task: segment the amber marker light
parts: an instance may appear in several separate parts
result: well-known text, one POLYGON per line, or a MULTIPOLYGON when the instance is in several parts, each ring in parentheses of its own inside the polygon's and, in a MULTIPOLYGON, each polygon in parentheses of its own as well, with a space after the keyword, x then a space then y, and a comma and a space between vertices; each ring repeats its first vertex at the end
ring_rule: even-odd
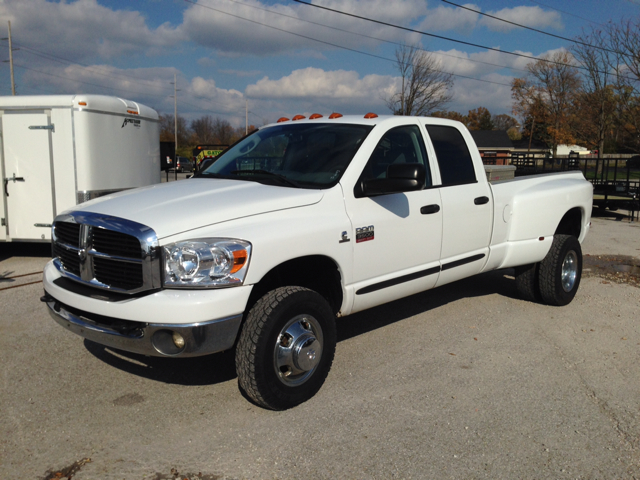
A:
POLYGON ((295 121, 305 119, 306 117, 302 115, 297 115, 293 117, 292 121, 295 121))
POLYGON ((329 116, 329 119, 334 119, 342 117, 343 115, 339 113, 335 112, 329 116))
POLYGON ((377 114, 370 112, 364 116, 364 118, 369 119, 373 118, 377 118, 378 116, 377 114))
POLYGON ((283 117, 282 117, 277 120, 277 123, 286 122, 284 121, 289 121, 289 118, 283 117))
POLYGON ((78 102, 78 105, 83 106, 87 106, 87 103, 85 102, 78 102))
POLYGON ((316 113, 312 114, 309 118, 309 119, 313 119, 322 118, 323 116, 323 115, 316 113))
POLYGON ((233 266, 230 273, 235 273, 241 269, 247 261, 247 254, 246 250, 237 250, 233 251, 233 255, 234 259, 233 266))

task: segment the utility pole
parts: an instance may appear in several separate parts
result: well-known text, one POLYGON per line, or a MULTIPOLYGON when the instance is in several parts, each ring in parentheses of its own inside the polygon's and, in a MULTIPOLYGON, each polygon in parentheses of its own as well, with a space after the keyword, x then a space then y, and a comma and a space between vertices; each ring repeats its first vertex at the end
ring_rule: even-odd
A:
POLYGON ((10 69, 11 81, 12 91, 12 95, 15 96, 16 95, 15 90, 14 73, 13 66, 12 43, 11 28, 11 24, 9 20, 8 22, 8 37, 9 47, 10 69))
POLYGON ((15 90, 14 72, 13 65, 13 58, 12 51, 13 53, 11 30, 11 24, 8 20, 8 38, 2 38, 2 40, 8 40, 9 46, 9 53, 10 73, 11 79, 12 95, 14 96, 16 95, 15 90))
POLYGON ((248 134, 248 101, 249 100, 245 99, 245 115, 246 119, 245 124, 245 135, 248 134))
POLYGON ((174 167, 175 179, 177 179, 177 159, 178 137, 177 128, 178 124, 177 109, 177 91, 179 91, 177 88, 177 74, 178 73, 174 72, 174 83, 173 81, 174 89, 174 143, 175 141, 174 148, 174 167))

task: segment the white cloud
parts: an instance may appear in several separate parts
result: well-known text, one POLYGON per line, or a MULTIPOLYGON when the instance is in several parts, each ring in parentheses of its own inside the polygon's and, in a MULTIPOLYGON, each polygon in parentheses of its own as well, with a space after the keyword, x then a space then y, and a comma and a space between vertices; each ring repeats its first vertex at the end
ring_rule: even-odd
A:
POLYGON ((1 17, 12 21, 12 35, 15 42, 40 50, 55 41, 55 52, 64 52, 64 57, 80 61, 97 56, 104 59, 111 59, 125 54, 148 53, 158 52, 163 48, 174 46, 182 39, 182 35, 177 29, 166 23, 155 29, 149 28, 143 15, 136 11, 122 10, 114 10, 98 4, 97 0, 78 0, 70 2, 52 2, 44 0, 14 1, 2 2, 1 17))
POLYGON ((370 99, 377 96, 386 95, 394 84, 394 80, 392 76, 370 75, 360 78, 358 72, 345 70, 327 71, 317 68, 310 67, 294 71, 289 75, 274 81, 265 76, 255 84, 247 87, 245 91, 249 98, 276 99, 298 98, 311 99, 340 99, 353 101, 355 99, 370 99))
MULTIPOLYGON (((507 8, 493 12, 486 12, 496 17, 516 23, 538 29, 549 28, 560 30, 563 28, 560 14, 555 11, 546 11, 537 6, 520 6, 512 8, 507 8)), ((493 31, 508 32, 519 27, 484 16, 478 23, 493 31)))
MULTIPOLYGON (((202 0, 198 0, 198 4, 189 6, 185 12, 181 30, 199 45, 215 49, 222 53, 241 53, 259 56, 274 55, 306 49, 312 51, 334 49, 339 45, 350 48, 373 47, 381 42, 357 34, 379 37, 394 41, 405 41, 412 38, 407 32, 302 4, 269 4, 254 0, 246 0, 241 3, 214 3, 202 0), (356 33, 355 35, 315 24, 322 24, 356 33)), ((322 2, 323 6, 338 10, 367 16, 387 22, 406 25, 427 13, 426 2, 419 0, 353 0, 345 1, 331 0, 322 2)))
MULTIPOLYGON (((441 5, 428 13, 423 21, 420 25, 420 29, 432 31, 439 31, 454 30, 461 33, 468 33, 474 28, 478 21, 479 15, 477 13, 455 7, 452 8, 441 5)), ((478 10, 480 8, 473 4, 464 4, 463 6, 478 10)))

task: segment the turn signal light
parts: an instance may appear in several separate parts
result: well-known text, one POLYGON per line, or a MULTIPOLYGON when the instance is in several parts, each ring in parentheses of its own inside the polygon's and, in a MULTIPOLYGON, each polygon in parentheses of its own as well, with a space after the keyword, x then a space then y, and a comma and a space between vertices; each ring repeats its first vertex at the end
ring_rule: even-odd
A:
POLYGON ((234 257, 233 266, 230 273, 235 273, 243 267, 247 260, 247 250, 236 250, 232 252, 234 257))

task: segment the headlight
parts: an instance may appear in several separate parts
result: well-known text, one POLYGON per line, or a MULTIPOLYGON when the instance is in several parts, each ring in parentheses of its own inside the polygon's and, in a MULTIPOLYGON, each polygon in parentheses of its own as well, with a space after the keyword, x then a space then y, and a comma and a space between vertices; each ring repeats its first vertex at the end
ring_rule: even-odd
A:
POLYGON ((251 250, 251 244, 241 240, 211 238, 173 243, 163 247, 164 265, 164 287, 180 287, 203 288, 236 285, 243 283, 248 266, 251 250))

